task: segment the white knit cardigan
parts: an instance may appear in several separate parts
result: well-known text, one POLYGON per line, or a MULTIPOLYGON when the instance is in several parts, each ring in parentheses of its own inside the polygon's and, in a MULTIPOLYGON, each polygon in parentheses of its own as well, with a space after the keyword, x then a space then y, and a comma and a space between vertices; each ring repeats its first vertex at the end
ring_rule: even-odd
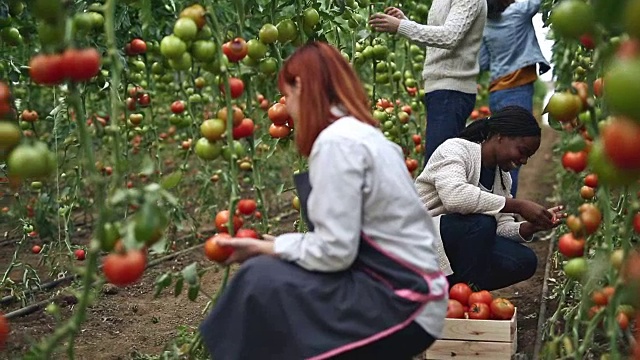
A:
MULTIPOLYGON (((455 213, 466 214, 483 214, 495 216, 497 221, 497 235, 503 236, 519 242, 526 241, 519 235, 519 229, 521 222, 517 222, 513 214, 499 212, 505 205, 507 197, 511 197, 510 192, 512 181, 508 172, 496 171, 492 192, 487 191, 479 184, 481 169, 481 145, 457 137, 446 141, 438 147, 431 157, 422 173, 417 177, 415 184, 419 195, 423 203, 434 220, 438 234, 440 233, 440 217, 445 214, 455 213), (504 181, 504 190, 500 177, 500 172, 504 181)), ((453 273, 450 263, 445 253, 441 238, 437 238, 436 245, 440 268, 447 276, 453 273)))

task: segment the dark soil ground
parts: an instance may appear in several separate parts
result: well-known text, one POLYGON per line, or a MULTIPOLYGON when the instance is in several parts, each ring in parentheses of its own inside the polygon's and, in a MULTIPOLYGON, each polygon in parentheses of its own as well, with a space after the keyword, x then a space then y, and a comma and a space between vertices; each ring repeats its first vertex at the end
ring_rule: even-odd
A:
MULTIPOLYGON (((216 271, 215 266, 205 258, 200 247, 147 270, 142 280, 135 285, 121 289, 107 286, 100 291, 88 312, 75 345, 75 354, 77 359, 144 359, 146 355, 159 355, 165 346, 178 336, 180 332, 195 330, 203 318, 202 312, 208 300, 205 296, 200 296, 194 301, 187 300, 186 292, 175 298, 171 290, 164 291, 158 298, 154 298, 154 282, 158 275, 168 271, 176 271, 195 261, 200 268, 215 267, 202 278, 202 286, 208 294, 214 294, 222 279, 222 271, 216 271), (179 330, 180 326, 185 326, 184 330, 179 330)), ((494 294, 511 299, 518 308, 518 353, 531 359, 537 332, 538 315, 548 249, 548 241, 532 242, 531 247, 538 254, 539 263, 536 275, 527 281, 499 291, 494 294)), ((544 203, 551 194, 553 180, 551 156, 553 145, 557 139, 552 129, 544 128, 541 148, 521 171, 518 197, 544 203)), ((55 318, 41 310, 11 319, 12 330, 6 349, 0 353, 0 358, 14 359, 21 358, 33 339, 39 339, 52 332, 56 325, 55 318)), ((0 246, 0 269, 5 269, 11 258, 15 246, 0 246)), ((62 318, 68 317, 76 303, 72 296, 60 300, 62 318)), ((296 216, 289 216, 282 219, 278 231, 291 231, 296 216)), ((6 313, 19 308, 19 303, 0 308, 6 313)), ((28 256, 23 260, 37 262, 37 255, 28 256)), ((67 357, 63 352, 54 357, 61 360, 67 357)), ((49 291, 41 300, 54 293, 49 291)), ((58 291, 66 286, 60 286, 53 291, 58 291)))

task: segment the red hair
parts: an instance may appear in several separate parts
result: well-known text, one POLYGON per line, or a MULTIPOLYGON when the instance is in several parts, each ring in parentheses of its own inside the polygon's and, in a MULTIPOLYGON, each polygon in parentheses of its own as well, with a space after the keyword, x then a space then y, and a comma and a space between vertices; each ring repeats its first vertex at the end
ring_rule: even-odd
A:
POLYGON ((347 113, 360 121, 373 126, 378 126, 378 121, 373 118, 369 105, 369 100, 358 77, 350 65, 336 48, 323 42, 310 42, 296 50, 285 62, 279 74, 278 85, 282 92, 285 84, 295 87, 296 77, 300 77, 300 109, 304 109, 304 115, 295 126, 295 139, 299 152, 305 156, 309 156, 313 144, 320 132, 330 125, 333 119, 329 109, 334 105, 340 105, 347 113))

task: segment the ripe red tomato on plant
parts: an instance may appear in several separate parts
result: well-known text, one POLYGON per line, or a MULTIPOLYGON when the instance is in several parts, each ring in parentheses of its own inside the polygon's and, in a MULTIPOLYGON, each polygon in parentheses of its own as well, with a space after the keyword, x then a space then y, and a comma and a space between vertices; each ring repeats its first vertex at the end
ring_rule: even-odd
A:
POLYGON ((592 188, 596 188, 598 185, 598 179, 597 174, 593 173, 586 175, 584 180, 584 184, 592 188))
POLYGON ((103 261, 103 272, 107 280, 114 285, 122 287, 133 283, 140 279, 146 267, 147 258, 144 250, 129 250, 124 253, 112 253, 106 256, 103 261))
POLYGON ((185 106, 184 102, 180 100, 175 100, 171 105, 171 109, 172 113, 177 114, 179 114, 185 111, 185 106))
POLYGON ((252 119, 248 118, 244 118, 238 126, 233 127, 232 132, 234 139, 239 139, 251 136, 254 133, 255 125, 252 119))
POLYGON ((407 158, 405 161, 405 164, 409 172, 411 173, 417 169, 419 165, 418 161, 415 159, 411 158, 407 158))
POLYGON ((490 292, 486 290, 480 290, 482 291, 474 292, 469 296, 468 300, 468 304, 470 305, 476 303, 483 303, 488 306, 492 303, 493 298, 490 292))
MULTIPOLYGON (((230 79, 229 77, 230 94, 233 99, 235 99, 241 96, 244 91, 244 83, 241 79, 233 77, 231 77, 230 79)), ((221 92, 225 94, 225 87, 223 83, 222 82, 219 86, 221 92)))
POLYGON ((269 134, 274 138, 283 138, 287 137, 290 133, 291 129, 285 125, 281 125, 271 124, 269 128, 269 134))
MULTIPOLYGON (((215 219, 215 223, 217 230, 221 232, 228 233, 229 231, 227 226, 229 222, 230 216, 229 210, 222 210, 217 213, 215 219)), ((243 221, 241 217, 234 215, 233 220, 234 232, 238 230, 243 224, 243 221)))
POLYGON ((86 260, 85 259, 86 255, 85 250, 81 249, 76 249, 74 252, 75 258, 80 261, 86 260))
POLYGON ((69 48, 62 54, 62 66, 64 75, 73 81, 78 82, 86 81, 97 75, 100 70, 101 55, 95 48, 77 49, 69 48))
POLYGON ((577 173, 583 171, 585 168, 586 170, 588 154, 584 151, 574 152, 567 151, 562 157, 562 164, 565 169, 570 170, 577 173))
POLYGON ((63 70, 63 60, 62 55, 56 54, 39 54, 31 57, 29 64, 29 73, 31 78, 34 83, 42 85, 56 85, 62 82, 64 79, 65 74, 63 70))
POLYGON ((464 314, 465 312, 462 304, 458 301, 454 299, 449 299, 448 301, 448 305, 447 309, 446 318, 455 318, 460 319, 464 318, 464 314))
POLYGON ((243 59, 247 55, 248 51, 248 46, 243 38, 238 37, 226 43, 222 46, 223 53, 226 55, 230 62, 237 62, 243 59))
POLYGON ((591 204, 584 204, 579 207, 580 215, 580 219, 582 223, 587 234, 592 234, 596 232, 601 223, 602 219, 602 214, 598 208, 591 204))
POLYGON ((561 254, 569 258, 578 257, 583 256, 584 252, 585 239, 576 239, 572 233, 566 233, 559 238, 558 243, 558 249, 561 254))
POLYGON ((6 343, 7 338, 10 332, 10 328, 9 323, 4 314, 0 313, 0 349, 3 349, 6 343))
POLYGON ((640 169, 640 140, 640 124, 630 119, 622 117, 618 117, 606 126, 602 131, 602 135, 604 151, 607 156, 618 169, 632 170, 640 169))
POLYGON ((230 238, 230 235, 226 233, 220 233, 208 238, 205 242, 204 249, 206 257, 212 261, 219 262, 223 262, 234 252, 232 247, 218 245, 217 240, 223 238, 230 238))
POLYGON ((636 234, 640 234, 640 213, 636 213, 634 216, 633 221, 633 228, 636 233, 636 234))
POLYGON ((131 53, 135 55, 142 54, 146 53, 147 49, 147 45, 146 45, 145 41, 142 40, 138 38, 134 38, 129 44, 131 53))
POLYGON ((449 298, 459 301, 461 304, 465 305, 469 304, 469 297, 473 292, 469 285, 465 283, 457 283, 452 286, 449 291, 449 298))
POLYGON ((412 137, 412 141, 413 141, 415 145, 420 145, 422 141, 422 140, 421 136, 417 134, 413 134, 412 137))
POLYGON ((39 254, 41 252, 42 248, 40 245, 34 245, 32 248, 32 253, 37 254, 39 254))
POLYGON ((469 318, 469 319, 473 319, 484 320, 489 319, 491 316, 491 311, 489 305, 483 302, 478 302, 480 303, 472 303, 470 306, 468 314, 469 318))
POLYGON ((237 208, 240 213, 244 215, 251 215, 256 210, 257 206, 257 204, 255 200, 251 199, 240 199, 237 205, 237 208))
POLYGON ((490 308, 493 318, 500 320, 510 320, 513 316, 515 312, 515 307, 509 300, 502 298, 495 298, 491 303, 490 308))
POLYGON ((253 229, 244 228, 240 228, 236 233, 234 236, 240 238, 249 238, 260 239, 259 234, 253 229))
POLYGON ((286 105, 279 103, 274 103, 268 110, 268 116, 272 123, 276 125, 283 125, 286 123, 290 116, 287 110, 286 105))

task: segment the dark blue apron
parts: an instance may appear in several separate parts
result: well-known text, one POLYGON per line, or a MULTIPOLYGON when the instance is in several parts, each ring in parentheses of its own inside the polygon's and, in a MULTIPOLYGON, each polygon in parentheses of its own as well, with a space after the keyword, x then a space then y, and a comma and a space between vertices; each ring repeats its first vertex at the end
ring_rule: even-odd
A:
MULTIPOLYGON (((273 256, 259 256, 246 261, 232 279, 212 311, 202 324, 200 330, 206 346, 214 360, 266 359, 281 360, 326 359, 371 343, 405 328, 417 317, 428 302, 443 297, 443 293, 434 293, 429 289, 432 279, 443 277, 441 273, 427 274, 383 251, 373 240, 362 234, 357 257, 353 265, 345 271, 333 272, 319 272, 306 270, 294 263, 281 260, 273 256)), ((304 219, 312 231, 313 226, 306 217, 306 202, 311 189, 307 173, 296 175, 295 179, 304 219)))

